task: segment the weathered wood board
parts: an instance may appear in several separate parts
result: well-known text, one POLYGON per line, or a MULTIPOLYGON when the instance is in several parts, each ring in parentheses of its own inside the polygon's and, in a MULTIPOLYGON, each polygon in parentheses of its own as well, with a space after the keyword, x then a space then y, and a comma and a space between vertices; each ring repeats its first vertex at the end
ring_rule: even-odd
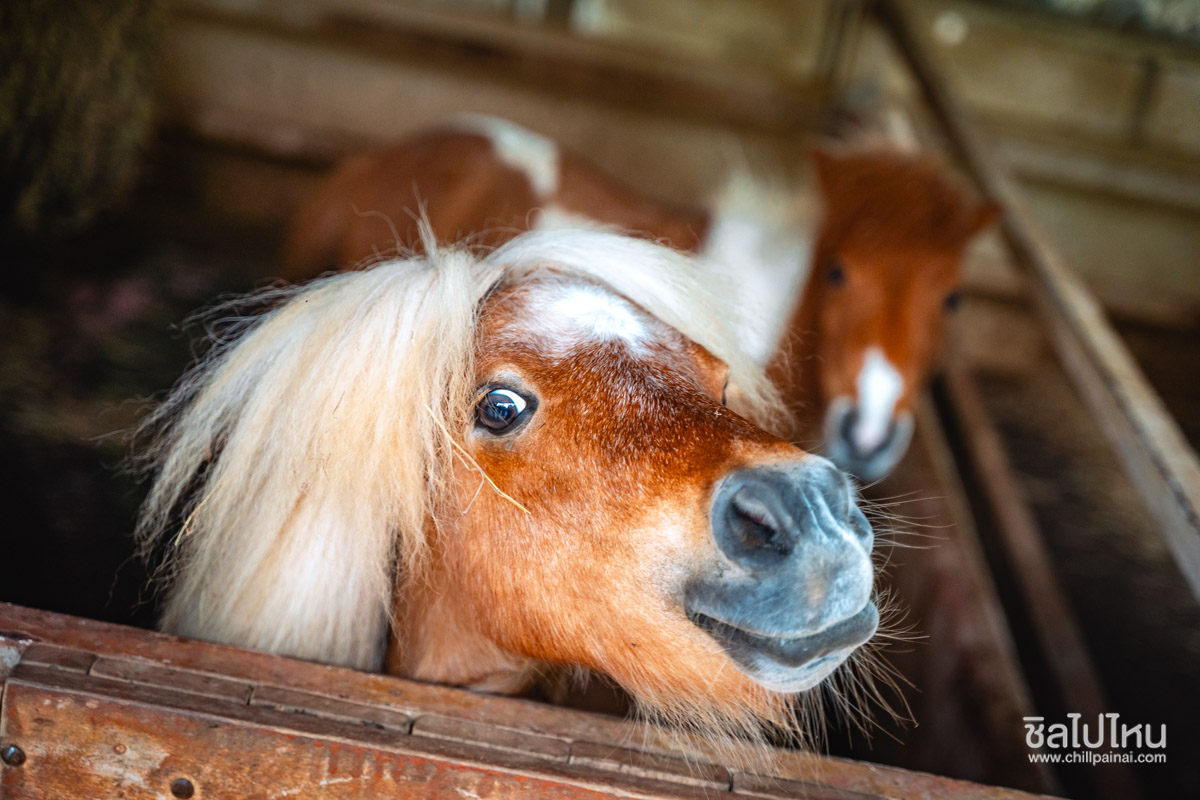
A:
POLYGON ((0 653, 5 654, 0 712, 0 790, 5 798, 94 797, 331 797, 643 797, 803 797, 812 800, 865 800, 878 797, 1019 800, 1032 795, 895 769, 787 751, 753 754, 728 750, 722 759, 704 745, 678 733, 593 714, 348 670, 0 604, 0 653))

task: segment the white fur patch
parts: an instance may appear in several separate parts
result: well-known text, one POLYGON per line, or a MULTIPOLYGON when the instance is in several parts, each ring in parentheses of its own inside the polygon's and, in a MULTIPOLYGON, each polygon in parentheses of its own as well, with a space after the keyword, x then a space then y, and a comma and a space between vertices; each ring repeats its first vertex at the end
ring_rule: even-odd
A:
POLYGON ((747 311, 739 322, 739 335, 747 352, 760 364, 766 364, 773 355, 807 281, 811 259, 807 232, 811 211, 798 203, 796 196, 781 191, 780 187, 764 183, 747 174, 735 173, 716 200, 712 224, 700 255, 715 273, 722 276, 739 295, 729 306, 747 311))
POLYGON ((880 346, 871 346, 866 350, 862 367, 857 377, 858 411, 858 421, 850 435, 855 445, 863 452, 869 452, 882 443, 888 434, 896 404, 903 393, 904 385, 902 376, 888 360, 880 346))
POLYGON ((646 338, 647 330, 634 309, 628 302, 598 287, 583 285, 575 285, 549 297, 539 315, 539 323, 555 329, 556 337, 568 332, 575 335, 570 338, 600 339, 605 340, 619 339, 636 346, 646 338))
POLYGON ((557 193, 559 184, 559 149, 555 142, 509 121, 491 116, 470 114, 456 118, 455 123, 458 127, 484 136, 490 140, 497 155, 504 164, 524 174, 539 199, 549 199, 557 193))
POLYGON ((554 204, 549 204, 538 210, 533 230, 575 230, 580 229, 607 230, 611 228, 586 216, 565 210, 554 204))

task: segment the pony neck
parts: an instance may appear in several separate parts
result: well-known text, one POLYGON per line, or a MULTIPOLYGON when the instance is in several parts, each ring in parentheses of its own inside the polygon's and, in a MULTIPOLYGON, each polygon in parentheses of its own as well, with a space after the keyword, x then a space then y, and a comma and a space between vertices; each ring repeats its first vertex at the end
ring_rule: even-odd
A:
POLYGON ((785 190, 778 182, 764 181, 743 170, 730 176, 712 204, 711 219, 699 254, 713 272, 725 278, 739 297, 736 306, 751 311, 741 323, 741 341, 748 353, 761 365, 770 361, 798 304, 798 295, 806 284, 810 265, 809 233, 813 216, 811 202, 803 196, 785 190))
POLYGON ((398 588, 392 621, 384 672, 413 679, 464 686, 474 690, 500 694, 516 694, 528 688, 540 671, 537 663, 506 652, 477 631, 454 598, 455 594, 445 583, 445 575, 436 572, 398 588))

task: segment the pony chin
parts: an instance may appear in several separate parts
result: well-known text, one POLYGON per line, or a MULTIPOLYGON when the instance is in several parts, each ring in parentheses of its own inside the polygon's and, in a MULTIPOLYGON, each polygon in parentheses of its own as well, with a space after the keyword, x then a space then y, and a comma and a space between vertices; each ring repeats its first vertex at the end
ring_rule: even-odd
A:
POLYGON ((763 658, 753 666, 753 678, 755 682, 768 691, 784 695, 793 695, 813 689, 837 670, 846 660, 852 651, 848 649, 840 653, 827 655, 798 669, 788 668, 763 658))

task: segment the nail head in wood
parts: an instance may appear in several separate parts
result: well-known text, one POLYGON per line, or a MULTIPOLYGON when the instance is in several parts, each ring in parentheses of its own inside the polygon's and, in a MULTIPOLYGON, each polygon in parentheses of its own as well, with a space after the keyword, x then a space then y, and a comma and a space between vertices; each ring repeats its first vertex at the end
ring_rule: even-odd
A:
POLYGON ((177 778, 170 784, 170 789, 173 796, 182 800, 193 797, 194 793, 194 787, 191 781, 185 778, 177 778))
POLYGON ((7 765, 11 767, 18 767, 25 763, 26 759, 26 755, 22 749, 15 745, 7 745, 0 752, 0 759, 7 765))

